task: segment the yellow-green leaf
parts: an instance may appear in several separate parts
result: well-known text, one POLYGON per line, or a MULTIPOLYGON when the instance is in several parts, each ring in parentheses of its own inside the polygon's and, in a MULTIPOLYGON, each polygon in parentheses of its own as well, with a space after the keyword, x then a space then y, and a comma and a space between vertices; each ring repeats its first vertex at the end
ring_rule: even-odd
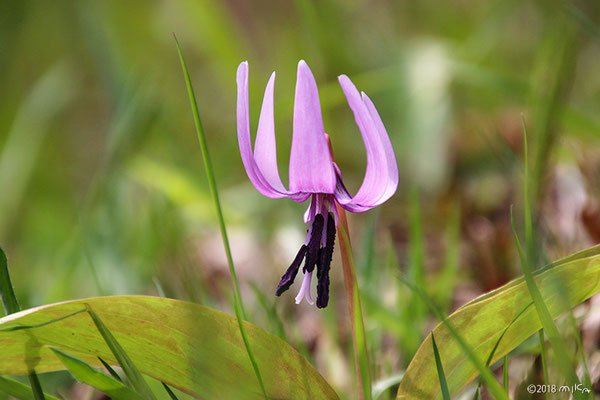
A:
MULTIPOLYGON (((0 375, 14 375, 25 374, 32 368, 39 372, 61 370, 65 367, 49 346, 62 350, 94 366, 101 366, 98 356, 112 365, 117 365, 116 360, 88 314, 82 312, 63 319, 58 318, 85 309, 87 304, 95 311, 141 372, 192 395, 203 398, 264 399, 240 334, 236 319, 229 315, 201 305, 170 299, 141 296, 110 296, 63 302, 23 311, 0 319, 0 375), (34 328, 10 330, 4 328, 21 325, 38 326, 34 328), (50 324, 38 325, 50 320, 57 320, 50 324)), ((269 398, 303 399, 338 399, 337 395, 324 379, 300 354, 285 342, 250 323, 244 322, 246 330, 260 369, 269 398)))
MULTIPOLYGON (((502 337, 494 353, 492 363, 502 357, 540 329, 541 325, 524 279, 519 278, 464 305, 447 318, 482 360, 487 360, 498 340, 502 337)), ((553 318, 555 318, 568 307, 573 307, 600 291, 600 246, 596 246, 549 265, 535 273, 535 281, 553 318)), ((421 345, 408 368, 400 385, 397 399, 441 399, 434 354, 430 334, 421 345)), ((439 324, 433 331, 445 372, 448 385, 451 395, 455 395, 477 375, 477 370, 464 353, 444 324, 439 324)))

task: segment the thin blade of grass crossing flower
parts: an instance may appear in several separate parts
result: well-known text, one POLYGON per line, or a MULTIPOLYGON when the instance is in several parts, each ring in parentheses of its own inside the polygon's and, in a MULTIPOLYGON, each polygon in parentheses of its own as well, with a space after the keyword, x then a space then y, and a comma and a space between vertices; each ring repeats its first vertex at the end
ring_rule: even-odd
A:
MULTIPOLYGON (((536 283, 527 258, 523 251, 515 228, 512 210, 511 207, 511 224, 514 237, 517 247, 527 288, 532 299, 539 319, 549 340, 557 360, 558 367, 570 386, 575 385, 580 383, 573 366, 573 361, 569 355, 564 342, 545 303, 541 293, 536 283)), ((585 398, 582 394, 577 392, 573 394, 575 398, 585 398)))
POLYGON ((108 346, 126 375, 134 389, 143 396, 148 399, 156 399, 150 388, 140 372, 116 339, 105 325, 97 314, 86 304, 88 313, 108 346))
MULTIPOLYGON (((32 400, 36 399, 34 392, 33 393, 32 388, 22 383, 15 380, 4 377, 0 377, 0 391, 5 393, 16 398, 24 400, 32 400)), ((59 399, 51 395, 45 394, 46 400, 59 400, 59 399)))
POLYGON ((371 384, 370 365, 364 325, 361 307, 358 283, 356 279, 356 269, 350 241, 348 234, 346 215, 344 210, 340 205, 336 204, 340 220, 337 227, 339 239, 347 298, 351 320, 352 331, 355 356, 355 362, 360 390, 359 391, 360 398, 367 400, 371 400, 371 384))
POLYGON ((236 273, 231 252, 225 223, 212 166, 195 96, 194 91, 182 51, 176 36, 173 33, 185 80, 198 138, 202 153, 210 191, 213 198, 219 222, 220 229, 233 285, 234 308, 238 322, 239 329, 252 365, 262 392, 265 398, 268 398, 266 391, 257 362, 250 346, 249 341, 243 323, 246 318, 236 273))
POLYGON ((170 388, 170 387, 163 382, 161 382, 165 390, 172 400, 178 400, 177 396, 175 394, 170 388))
POLYGON ((479 372, 481 377, 485 382, 490 392, 495 399, 500 400, 509 400, 507 395, 492 374, 488 367, 484 365, 471 347, 467 343, 449 320, 445 318, 443 314, 424 290, 420 287, 402 277, 398 278, 418 294, 420 295, 424 302, 434 314, 446 327, 450 333, 479 372))
POLYGON ((6 313, 7 314, 11 314, 20 311, 20 307, 15 294, 11 281, 8 269, 7 257, 5 253, 1 247, 0 250, 0 292, 6 313))
POLYGON ((123 383, 101 372, 96 370, 88 364, 77 358, 56 348, 51 349, 73 376, 77 380, 93 387, 104 393, 112 399, 119 400, 144 400, 144 397, 123 384, 123 383))
POLYGON ((431 337, 436 366, 438 373, 438 377, 442 394, 443 400, 450 400, 450 396, 446 379, 442 363, 433 333, 432 333, 431 337))

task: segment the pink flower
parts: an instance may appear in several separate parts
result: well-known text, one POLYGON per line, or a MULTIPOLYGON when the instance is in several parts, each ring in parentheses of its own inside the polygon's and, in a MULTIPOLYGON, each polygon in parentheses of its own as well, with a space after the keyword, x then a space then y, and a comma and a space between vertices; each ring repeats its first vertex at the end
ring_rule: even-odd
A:
POLYGON ((367 167, 363 182, 355 197, 351 196, 344 186, 339 168, 332 160, 323 124, 317 86, 311 70, 302 59, 298 65, 293 122, 293 134, 289 170, 289 190, 285 188, 280 178, 277 165, 273 107, 273 95, 275 72, 271 75, 265 91, 254 149, 252 149, 249 119, 248 78, 248 62, 242 62, 237 71, 237 121, 238 139, 242 160, 249 178, 259 193, 271 198, 286 197, 302 203, 312 196, 311 202, 304 216, 305 223, 309 223, 307 238, 294 260, 281 279, 276 290, 278 297, 291 286, 303 261, 304 278, 295 303, 299 303, 304 298, 313 305, 310 289, 313 272, 317 268, 317 307, 326 308, 329 297, 329 271, 333 250, 337 220, 336 202, 347 211, 363 212, 383 203, 395 193, 398 183, 398 169, 393 149, 387 133, 375 106, 364 92, 360 94, 348 77, 344 75, 339 76, 339 81, 363 138, 367 154, 367 167))

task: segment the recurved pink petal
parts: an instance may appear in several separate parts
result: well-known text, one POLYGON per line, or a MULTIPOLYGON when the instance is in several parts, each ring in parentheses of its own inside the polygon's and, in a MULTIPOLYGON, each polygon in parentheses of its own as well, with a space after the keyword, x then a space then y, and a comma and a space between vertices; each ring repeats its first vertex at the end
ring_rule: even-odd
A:
POLYGON ((278 171, 275 134, 273 94, 274 90, 275 72, 273 72, 268 82, 264 95, 255 143, 254 150, 254 158, 259 169, 268 183, 275 189, 281 192, 287 192, 282 182, 278 171))
POLYGON ((293 122, 293 135, 290 159, 289 178, 291 192, 316 193, 334 193, 336 180, 331 157, 325 136, 317 87, 315 80, 307 64, 302 59, 298 65, 293 122))
POLYGON ((339 81, 347 99, 349 105, 353 112, 365 145, 367 156, 367 166, 365 176, 362 184, 356 195, 352 198, 341 181, 341 176, 338 176, 338 183, 336 189, 336 200, 349 211, 356 212, 362 212, 379 205, 386 201, 395 193, 398 183, 398 173, 396 160, 392 146, 384 126, 371 100, 364 94, 360 95, 357 89, 347 76, 341 74, 339 81))
MULTIPOLYGON (((260 154, 263 171, 259 166, 256 161, 252 150, 249 117, 248 71, 248 63, 245 61, 240 64, 237 71, 237 123, 238 139, 242 161, 244 165, 249 178, 257 190, 262 194, 271 198, 276 198, 287 197, 289 194, 282 185, 276 170, 270 172, 268 165, 274 161, 269 161, 269 149, 260 154), (269 171, 269 179, 265 178, 264 171, 269 171), (278 183, 273 177, 277 174, 278 183), (271 183, 275 181, 275 186, 271 183)), ((272 132, 273 147, 274 147, 274 131, 272 122, 267 122, 269 113, 267 104, 267 111, 263 105, 263 112, 261 115, 263 134, 257 137, 257 142, 266 142, 268 147, 270 140, 267 136, 272 132), (264 113, 266 117, 262 118, 264 113)), ((271 102, 271 115, 272 113, 272 77, 270 82, 271 84, 270 96, 269 93, 269 86, 267 86, 266 100, 271 102)), ((275 150, 272 148, 271 150, 276 164, 275 150)))

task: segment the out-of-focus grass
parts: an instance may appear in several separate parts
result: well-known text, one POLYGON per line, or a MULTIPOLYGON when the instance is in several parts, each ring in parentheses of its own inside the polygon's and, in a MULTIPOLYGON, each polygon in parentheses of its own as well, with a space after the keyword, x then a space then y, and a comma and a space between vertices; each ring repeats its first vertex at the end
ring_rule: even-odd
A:
MULTIPOLYGON (((260 1, 96 2, 27 3, 4 2, 0 14, 0 244, 11 258, 13 284, 24 307, 73 298, 116 293, 156 293, 155 279, 168 296, 196 301, 232 312, 226 265, 207 192, 171 31, 176 31, 188 58, 221 192, 248 317, 302 349, 341 394, 348 397, 355 386, 339 258, 334 257, 331 305, 324 313, 293 302, 293 296, 272 297, 276 283, 295 253, 306 228, 300 220, 305 205, 262 198, 247 180, 238 153, 235 129, 235 69, 241 60, 251 64, 250 95, 251 125, 255 127, 268 74, 277 69, 275 112, 280 168, 285 177, 290 144, 295 67, 300 58, 308 61, 319 84, 326 130, 330 135, 338 163, 352 193, 359 187, 367 163, 360 136, 335 77, 344 72, 366 91, 378 107, 396 150, 401 178, 398 194, 377 211, 350 216, 350 233, 355 247, 374 381, 379 381, 402 372, 433 321, 411 292, 391 278, 412 273, 446 312, 518 274, 516 253, 511 241, 508 207, 512 202, 520 213, 521 111, 526 115, 537 160, 535 176, 539 259, 552 259, 587 246, 598 233, 597 179, 600 162, 599 74, 598 7, 589 1, 565 7, 553 3, 504 1, 441 6, 434 0, 416 2, 312 1, 278 2, 260 1), (556 190, 555 166, 571 165, 583 176, 586 215, 573 198, 556 190), (573 234, 564 229, 564 216, 572 215, 573 234), (419 188, 418 202, 409 195, 411 187, 419 188), (251 296, 251 282, 265 298, 251 296)), ((41 376, 44 389, 59 386, 70 391, 68 379, 41 376)))

